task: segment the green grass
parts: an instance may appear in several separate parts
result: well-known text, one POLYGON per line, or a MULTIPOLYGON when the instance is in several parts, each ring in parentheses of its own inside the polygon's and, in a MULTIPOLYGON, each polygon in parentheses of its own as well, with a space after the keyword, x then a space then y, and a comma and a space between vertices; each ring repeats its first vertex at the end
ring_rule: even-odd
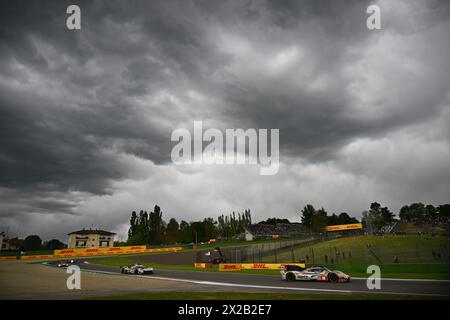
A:
POLYGON ((148 292, 144 293, 138 293, 117 295, 100 297, 88 298, 88 300, 248 300, 333 300, 421 300, 450 299, 447 297, 437 297, 425 296, 403 295, 377 294, 360 294, 356 295, 344 294, 294 294, 272 293, 252 293, 230 292, 148 292))
POLYGON ((382 264, 394 263, 397 256, 399 263, 450 263, 450 239, 446 237, 416 236, 361 236, 335 239, 316 243, 291 249, 286 249, 278 251, 276 256, 272 255, 264 257, 264 261, 275 261, 282 262, 304 260, 308 263, 321 264, 326 264, 325 255, 328 259, 328 263, 343 264, 380 264, 380 259, 382 264), (440 254, 440 259, 434 258, 432 254, 433 250, 436 254, 440 254), (371 246, 373 254, 367 249, 368 243, 371 246))

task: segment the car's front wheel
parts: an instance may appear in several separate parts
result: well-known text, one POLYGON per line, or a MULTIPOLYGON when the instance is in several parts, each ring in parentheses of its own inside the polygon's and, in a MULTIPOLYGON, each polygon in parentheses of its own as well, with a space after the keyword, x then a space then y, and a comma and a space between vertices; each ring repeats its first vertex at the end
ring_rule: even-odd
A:
POLYGON ((329 275, 328 273, 328 278, 329 282, 339 282, 339 277, 338 275, 334 273, 330 273, 329 275))
POLYGON ((285 277, 286 279, 286 281, 295 281, 296 279, 295 275, 292 273, 287 273, 285 277))

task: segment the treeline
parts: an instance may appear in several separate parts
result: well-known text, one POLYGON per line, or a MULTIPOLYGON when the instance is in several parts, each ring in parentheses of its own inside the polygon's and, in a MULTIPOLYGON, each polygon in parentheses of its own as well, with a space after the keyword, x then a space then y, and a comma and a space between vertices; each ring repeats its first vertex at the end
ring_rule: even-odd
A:
POLYGON ((52 239, 48 241, 44 241, 37 235, 29 235, 24 240, 16 238, 5 240, 6 241, 15 243, 12 245, 17 249, 9 250, 4 250, 7 251, 48 251, 65 248, 65 244, 60 241, 56 239, 52 239))
POLYGON ((234 212, 227 216, 221 215, 216 222, 213 218, 206 218, 200 221, 188 222, 184 220, 178 222, 175 218, 171 218, 167 224, 163 219, 160 207, 156 205, 151 213, 141 210, 138 215, 134 210, 131 215, 127 244, 131 245, 142 244, 146 244, 157 245, 165 243, 181 243, 204 242, 220 237, 225 238, 229 238, 243 232, 245 227, 251 223, 251 214, 249 209, 237 214, 234 212))
POLYGON ((405 221, 420 220, 429 220, 446 219, 450 218, 450 204, 446 204, 440 205, 436 207, 430 204, 425 206, 423 203, 411 203, 413 204, 403 206, 400 210, 399 215, 400 219, 405 221))
POLYGON ((301 211, 301 221, 303 225, 313 231, 318 233, 323 231, 326 226, 333 225, 337 225, 357 223, 359 222, 356 218, 350 217, 348 213, 343 212, 338 215, 334 213, 332 215, 328 215, 327 211, 323 208, 316 210, 312 204, 307 204, 301 211))

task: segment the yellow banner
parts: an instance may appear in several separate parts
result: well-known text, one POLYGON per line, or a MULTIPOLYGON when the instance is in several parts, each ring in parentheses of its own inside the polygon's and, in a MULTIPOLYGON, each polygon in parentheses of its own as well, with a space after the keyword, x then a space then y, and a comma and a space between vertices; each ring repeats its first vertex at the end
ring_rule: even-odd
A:
POLYGON ((194 266, 196 268, 201 268, 205 269, 206 268, 212 268, 212 264, 210 263, 195 263, 194 266))
POLYGON ((42 259, 49 259, 53 258, 53 255, 31 255, 29 256, 21 256, 22 261, 23 260, 27 260, 42 259))
POLYGON ((0 256, 0 261, 9 260, 16 260, 16 256, 0 256))
POLYGON ((326 227, 326 231, 336 231, 349 230, 362 229, 362 224, 358 223, 356 224, 352 224, 338 225, 328 226, 326 227))
POLYGON ((113 254, 117 252, 123 252, 133 250, 145 250, 146 246, 144 245, 140 245, 142 246, 135 246, 113 247, 96 247, 80 248, 64 249, 58 250, 54 250, 54 254, 60 254, 64 255, 69 254, 75 255, 80 254, 95 254, 99 253, 106 254, 113 254))
POLYGON ((264 263, 253 263, 249 264, 241 264, 241 269, 251 269, 270 270, 279 270, 286 265, 295 265, 305 268, 305 264, 299 263, 288 263, 282 264, 264 263))
POLYGON ((234 271, 241 270, 241 264, 240 264, 222 263, 220 264, 219 265, 219 271, 234 271))

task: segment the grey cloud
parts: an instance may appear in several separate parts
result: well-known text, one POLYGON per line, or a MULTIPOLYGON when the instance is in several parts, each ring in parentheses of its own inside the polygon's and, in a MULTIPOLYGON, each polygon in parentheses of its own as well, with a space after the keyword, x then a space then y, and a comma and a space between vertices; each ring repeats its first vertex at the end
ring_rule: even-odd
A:
MULTIPOLYGON (((450 20, 448 16, 450 6, 446 1, 401 2, 377 1, 383 9, 384 30, 371 33, 365 27, 365 8, 373 1, 348 1, 345 5, 334 1, 203 1, 79 1, 82 12, 82 31, 70 32, 65 27, 65 8, 73 1, 3 1, 0 5, 0 184, 5 199, 10 199, 8 207, 2 207, 2 216, 17 214, 23 219, 33 212, 80 214, 80 207, 91 197, 116 195, 118 183, 144 181, 157 173, 135 168, 129 157, 153 161, 160 169, 170 166, 171 131, 181 126, 191 126, 194 119, 219 128, 280 128, 281 157, 286 166, 301 160, 318 166, 331 164, 355 177, 361 174, 356 164, 342 161, 342 150, 357 139, 391 139, 392 134, 415 125, 432 123, 447 105, 450 79, 450 43, 446 41, 450 20), (73 197, 74 192, 82 192, 84 197, 73 197)), ((411 197, 429 186, 436 174, 430 171, 414 190, 408 189, 411 197)), ((404 155, 395 159, 386 171, 395 171, 404 155)), ((386 189, 393 188, 403 179, 387 183, 386 189)), ((180 182, 175 178, 167 190, 175 189, 180 182)), ((442 189, 449 188, 445 182, 438 182, 442 189)), ((431 160, 420 169, 433 165, 431 160)), ((293 182, 284 192, 291 192, 293 182)), ((178 202, 176 209, 185 206, 178 202)))

